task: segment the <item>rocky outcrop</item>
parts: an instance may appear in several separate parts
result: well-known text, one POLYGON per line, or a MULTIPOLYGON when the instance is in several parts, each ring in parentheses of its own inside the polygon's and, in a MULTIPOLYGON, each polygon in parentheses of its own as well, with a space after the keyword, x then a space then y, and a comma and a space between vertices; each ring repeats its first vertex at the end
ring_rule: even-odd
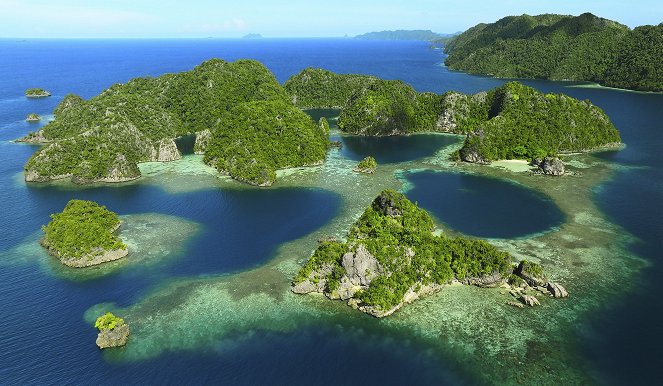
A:
POLYGON ((524 294, 520 297, 520 301, 524 304, 529 306, 532 307, 540 305, 540 303, 537 298, 531 295, 527 295, 524 294))
POLYGON ((211 133, 210 130, 204 130, 196 133, 194 147, 194 154, 200 155, 204 154, 207 147, 208 142, 211 137, 211 133))
POLYGON ((42 130, 39 130, 35 132, 30 132, 29 134, 24 137, 18 139, 14 142, 18 142, 34 144, 43 144, 48 142, 49 141, 45 138, 42 130))
POLYGON ((419 285, 417 289, 410 287, 399 304, 387 310, 382 310, 374 306, 366 306, 356 301, 347 303, 351 306, 355 305, 354 308, 378 318, 382 318, 392 314, 407 304, 413 303, 415 301, 426 296, 433 294, 441 290, 445 286, 433 283, 429 285, 419 285))
POLYGON ((515 270, 514 269, 514 274, 523 279, 529 286, 534 287, 545 287, 548 283, 546 278, 541 268, 538 264, 530 262, 523 260, 519 264, 515 270))
POLYGON ((80 258, 74 259, 60 258, 60 262, 65 265, 76 268, 81 268, 88 267, 120 259, 127 256, 129 252, 127 248, 123 249, 112 250, 108 251, 100 250, 95 254, 93 254, 80 258))
POLYGON ((117 154, 117 155, 114 161, 109 167, 106 177, 99 180, 100 182, 115 183, 130 181, 138 178, 142 175, 136 164, 129 162, 123 154, 117 154))
POLYGON ((357 247, 355 252, 349 252, 343 255, 342 264, 350 283, 356 286, 368 286, 374 278, 384 273, 384 270, 375 258, 366 248, 362 243, 357 247))
POLYGON ((159 147, 157 152, 156 161, 161 162, 167 162, 181 159, 181 155, 174 140, 172 139, 162 139, 159 143, 159 147))
POLYGON ((484 136, 483 130, 479 129, 473 133, 469 133, 466 139, 465 144, 460 150, 459 153, 461 160, 465 162, 483 164, 489 164, 490 162, 483 156, 479 150, 479 145, 484 136))
POLYGON ((493 272, 492 274, 487 276, 479 277, 464 278, 461 282, 467 285, 474 285, 480 287, 493 287, 498 286, 504 283, 504 277, 498 272, 493 272))
POLYGON ((38 114, 32 113, 28 115, 26 119, 27 122, 38 122, 42 119, 41 118, 38 114))
POLYGON ((539 167, 539 168, 543 174, 553 176, 561 176, 565 174, 565 165, 563 161, 557 157, 547 157, 542 160, 535 160, 534 164, 539 167))
POLYGON ((305 294, 309 293, 314 292, 324 293, 327 287, 327 282, 326 277, 332 272, 333 268, 331 265, 325 264, 317 271, 312 272, 307 279, 293 286, 292 289, 293 292, 299 294, 305 294))
POLYGON ((546 287, 548 291, 553 297, 558 298, 564 298, 569 296, 568 293, 564 287, 557 283, 549 282, 546 287))
POLYGON ((102 329, 98 334, 96 341, 97 346, 101 349, 113 347, 118 347, 126 345, 130 332, 128 324, 123 324, 111 329, 102 329))

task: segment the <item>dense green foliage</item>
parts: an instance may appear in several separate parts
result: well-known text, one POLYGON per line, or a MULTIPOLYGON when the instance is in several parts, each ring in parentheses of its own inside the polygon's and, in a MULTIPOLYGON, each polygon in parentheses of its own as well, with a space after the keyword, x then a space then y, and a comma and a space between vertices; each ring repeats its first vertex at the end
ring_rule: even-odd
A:
POLYGON ((51 94, 47 91, 43 89, 39 88, 30 88, 25 91, 25 95, 31 97, 50 96, 51 94))
POLYGON ((283 100, 272 100, 243 103, 230 110, 228 118, 213 131, 205 152, 205 161, 223 172, 227 172, 236 179, 257 185, 271 185, 276 178, 275 171, 282 168, 316 164, 324 160, 327 148, 329 128, 322 123, 318 127, 307 114, 283 100))
POLYGON ((580 101, 562 94, 544 94, 517 82, 511 82, 490 91, 467 95, 452 91, 441 95, 430 93, 419 93, 403 82, 369 78, 369 82, 362 84, 352 75, 338 75, 326 71, 309 69, 290 79, 291 91, 295 84, 301 92, 297 98, 304 96, 308 107, 326 107, 332 102, 325 98, 326 93, 314 94, 311 90, 328 90, 330 96, 342 95, 335 103, 347 97, 340 113, 338 125, 341 130, 360 135, 391 135, 430 131, 441 131, 468 135, 463 151, 469 151, 486 161, 504 159, 530 159, 556 155, 561 152, 585 151, 620 142, 620 135, 603 111, 588 101, 580 101), (339 88, 329 91, 332 84, 339 88), (298 87, 305 84, 306 88, 298 87))
POLYGON ((610 66, 599 80, 601 84, 612 87, 627 88, 638 90, 657 91, 663 90, 663 48, 663 23, 656 26, 643 26, 635 28, 619 45, 615 60, 615 65, 610 66))
POLYGON ((114 213, 92 201, 70 200, 61 213, 52 214, 50 223, 42 228, 45 234, 43 244, 56 253, 59 258, 69 259, 86 257, 91 258, 108 250, 127 249, 125 245, 113 233, 120 224, 119 217, 114 213))
POLYGON ((471 149, 479 154, 486 160, 511 159, 532 159, 563 152, 584 151, 610 144, 620 142, 620 135, 607 116, 601 109, 593 105, 588 101, 580 101, 562 94, 544 94, 517 82, 510 82, 486 94, 485 100, 486 106, 481 108, 475 107, 466 122, 456 127, 456 132, 469 132, 480 126, 475 135, 469 135, 463 148, 471 149), (478 123, 488 112, 487 121, 478 123))
MULTIPOLYGON (((268 69, 257 61, 243 60, 231 63, 216 58, 201 64, 191 71, 151 78, 136 78, 125 84, 116 84, 97 96, 86 101, 75 95, 67 95, 54 112, 56 119, 44 127, 40 133, 46 141, 54 142, 36 153, 26 164, 26 172, 40 176, 53 176, 72 175, 76 181, 93 181, 111 177, 136 177, 140 175, 136 163, 157 160, 161 141, 169 141, 177 137, 210 129, 223 132, 244 130, 245 126, 231 111, 245 111, 248 105, 258 108, 264 104, 254 102, 274 102, 269 108, 273 119, 282 114, 290 117, 293 108, 283 88, 268 69), (274 108, 283 109, 277 113, 274 108)), ((264 127, 265 121, 262 126, 251 129, 251 133, 262 130, 258 137, 269 140, 262 141, 257 139, 243 142, 242 154, 236 158, 237 163, 232 169, 255 167, 250 164, 239 164, 245 162, 252 163, 253 156, 276 147, 290 147, 285 142, 292 139, 293 133, 281 136, 283 128, 280 123, 273 127, 264 127)), ((296 166, 310 163, 310 158, 297 159, 295 155, 287 160, 287 165, 296 166)), ((312 146, 318 146, 318 136, 303 131, 298 134, 316 142, 312 146)), ((308 130, 315 126, 312 122, 297 127, 308 130)), ((282 162, 276 160, 275 165, 279 168, 282 162)), ((214 133, 218 138, 224 134, 214 133)), ((249 136, 240 132, 238 136, 249 136)), ((241 175, 230 173, 243 179, 241 175)), ((244 180, 252 180, 247 175, 244 180)))
POLYGON ((392 135, 434 130, 439 111, 440 96, 430 93, 418 93, 409 85, 401 81, 377 80, 366 87, 355 91, 351 96, 342 110, 338 120, 338 125, 341 130, 359 135, 392 135))
POLYGON ((294 281, 298 283, 308 279, 318 280, 323 278, 315 277, 316 272, 325 271, 324 266, 331 267, 326 275, 328 291, 334 291, 345 273, 342 263, 343 253, 356 250, 360 244, 364 245, 384 269, 383 273, 375 278, 368 287, 354 295, 366 305, 375 306, 382 310, 388 310, 402 302, 403 297, 408 290, 422 285, 437 284, 444 284, 455 278, 460 280, 481 277, 497 273, 505 276, 511 269, 509 254, 498 250, 490 244, 482 240, 465 238, 450 238, 443 235, 437 236, 433 234, 434 222, 427 212, 411 202, 403 195, 394 191, 384 190, 364 212, 349 231, 346 244, 335 241, 322 243, 296 277, 294 281))
POLYGON ((358 163, 356 167, 356 170, 363 171, 375 171, 378 165, 376 160, 375 158, 371 156, 367 156, 358 163))
POLYGON ((586 13, 576 17, 550 14, 534 16, 527 15, 506 17, 492 24, 480 24, 447 41, 446 50, 449 54, 445 63, 452 69, 507 78, 538 78, 556 80, 577 80, 594 81, 606 85, 640 90, 663 91, 663 72, 660 58, 663 53, 663 25, 640 27, 633 31, 618 23, 586 13))
POLYGON ((337 74, 326 70, 315 68, 306 68, 298 74, 293 76, 285 82, 284 87, 294 104, 301 108, 341 108, 345 106, 348 100, 355 91, 362 89, 366 87, 374 82, 378 81, 378 78, 363 75, 347 74, 337 74))
POLYGON ((98 318, 95 322, 95 328, 99 329, 99 331, 106 330, 112 330, 117 327, 121 326, 125 324, 124 319, 116 316, 112 312, 108 312, 98 318))
POLYGON ((373 40, 403 40, 426 41, 434 41, 443 38, 443 35, 427 30, 386 30, 388 31, 371 32, 355 36, 356 39, 373 40))

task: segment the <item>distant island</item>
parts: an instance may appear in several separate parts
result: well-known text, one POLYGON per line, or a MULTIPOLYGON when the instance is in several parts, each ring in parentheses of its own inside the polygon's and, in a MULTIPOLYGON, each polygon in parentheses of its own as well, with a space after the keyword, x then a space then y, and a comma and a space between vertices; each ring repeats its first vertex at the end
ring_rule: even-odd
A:
POLYGON ((329 140, 327 132, 316 125, 308 115, 296 107, 272 73, 258 61, 240 60, 232 63, 214 58, 187 72, 131 80, 125 84, 116 84, 88 101, 72 94, 66 96, 54 111, 55 120, 19 141, 45 145, 25 164, 25 181, 40 182, 69 178, 75 183, 120 182, 140 178, 138 163, 152 161, 167 162, 181 158, 174 139, 195 133, 195 153, 204 155, 204 162, 235 179, 252 185, 269 186, 276 180, 276 169, 321 164, 325 158, 329 140))
POLYGON ((464 146, 455 156, 465 162, 482 163, 503 159, 517 159, 542 160, 568 152, 581 152, 606 147, 612 147, 621 143, 620 134, 603 111, 588 101, 580 101, 563 94, 543 94, 532 88, 517 82, 510 82, 490 91, 469 95, 451 91, 441 95, 430 93, 419 93, 403 81, 385 80, 370 76, 347 74, 336 74, 326 70, 309 68, 294 76, 285 83, 285 88, 296 105, 303 108, 341 108, 337 126, 345 132, 361 135, 399 135, 420 132, 448 132, 467 136, 464 146))
POLYGON ((578 16, 547 14, 535 16, 526 15, 505 17, 494 23, 479 24, 446 42, 445 49, 448 54, 445 64, 452 69, 504 78, 534 78, 554 80, 589 81, 610 87, 646 91, 663 91, 663 65, 660 58, 663 52, 663 23, 656 26, 641 26, 632 30, 614 21, 598 17, 589 12, 578 16))
POLYGON ((260 34, 256 33, 250 33, 248 34, 243 36, 242 38, 245 39, 259 39, 264 37, 260 34))
POLYGON ((506 303, 519 307, 539 305, 539 300, 531 293, 534 289, 540 293, 555 297, 565 297, 569 295, 561 285, 548 282, 540 266, 534 263, 522 262, 514 269, 511 254, 499 250, 486 241, 461 237, 452 238, 434 234, 434 222, 427 212, 411 202, 402 194, 386 189, 372 203, 350 229, 346 241, 323 240, 293 280, 292 291, 299 294, 316 292, 325 294, 328 298, 346 301, 349 306, 377 317, 389 316, 406 304, 433 293, 454 282, 483 287, 504 285, 519 302, 510 300, 506 303))
POLYGON ((25 96, 29 98, 38 98, 47 97, 51 96, 51 93, 43 89, 39 88, 30 88, 25 91, 25 96))
POLYGON ((355 39, 372 40, 400 40, 423 41, 432 41, 444 38, 446 35, 439 34, 428 30, 384 30, 386 31, 370 32, 355 36, 355 39))
POLYGON ((42 228, 45 235, 41 242, 51 255, 59 259, 61 263, 70 267, 81 268, 100 264, 125 257, 129 253, 127 246, 114 234, 120 226, 120 220, 117 214, 92 201, 70 200, 62 212, 51 215, 52 220, 42 228))

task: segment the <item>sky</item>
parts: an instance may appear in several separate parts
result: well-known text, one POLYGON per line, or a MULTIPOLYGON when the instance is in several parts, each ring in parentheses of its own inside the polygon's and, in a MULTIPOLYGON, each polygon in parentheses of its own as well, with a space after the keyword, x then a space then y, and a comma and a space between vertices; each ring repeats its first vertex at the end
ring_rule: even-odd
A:
POLYGON ((428 29, 441 33, 451 33, 464 30, 480 22, 493 22, 507 15, 554 13, 578 15, 586 11, 633 27, 645 24, 658 24, 663 22, 663 0, 409 0, 405 1, 385 0, 291 0, 285 2, 246 0, 224 1, 198 0, 0 0, 0 37, 43 38, 157 38, 240 37, 250 33, 259 33, 266 37, 329 37, 352 36, 366 32, 399 29, 428 29))

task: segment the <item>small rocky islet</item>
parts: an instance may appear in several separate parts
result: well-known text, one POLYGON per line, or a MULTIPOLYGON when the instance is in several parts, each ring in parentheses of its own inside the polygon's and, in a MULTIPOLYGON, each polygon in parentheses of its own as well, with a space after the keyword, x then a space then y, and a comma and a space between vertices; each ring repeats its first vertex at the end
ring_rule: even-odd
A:
POLYGON ((70 267, 81 268, 97 265, 127 257, 129 252, 128 247, 114 234, 122 224, 117 214, 94 202, 74 199, 69 201, 62 212, 51 215, 51 221, 43 227, 44 236, 39 243, 47 250, 49 254, 57 258, 62 264, 70 267))
POLYGON ((38 114, 34 113, 30 113, 26 118, 26 121, 30 123, 38 122, 42 119, 41 118, 38 114))
POLYGON ((41 88, 30 88, 25 91, 25 96, 28 98, 42 98, 51 96, 50 92, 41 88))
POLYGON ((557 298, 569 296, 560 284, 548 282, 539 264, 522 261, 514 267, 511 255, 498 249, 484 240, 459 237, 453 238, 433 233, 435 227, 432 219, 425 210, 419 208, 400 193, 386 189, 372 203, 350 229, 345 242, 332 239, 323 240, 293 280, 292 291, 298 294, 321 293, 331 299, 346 301, 349 306, 376 317, 387 317, 405 305, 425 296, 439 291, 446 285, 457 283, 482 287, 504 286, 519 302, 512 301, 506 303, 519 306, 540 304, 537 298, 527 292, 534 288, 557 298))
POLYGON ((120 347, 126 345, 130 332, 129 325, 125 323, 124 319, 117 316, 110 312, 107 312, 96 319, 95 326, 99 331, 96 341, 97 346, 101 349, 104 349, 114 347, 120 347))

